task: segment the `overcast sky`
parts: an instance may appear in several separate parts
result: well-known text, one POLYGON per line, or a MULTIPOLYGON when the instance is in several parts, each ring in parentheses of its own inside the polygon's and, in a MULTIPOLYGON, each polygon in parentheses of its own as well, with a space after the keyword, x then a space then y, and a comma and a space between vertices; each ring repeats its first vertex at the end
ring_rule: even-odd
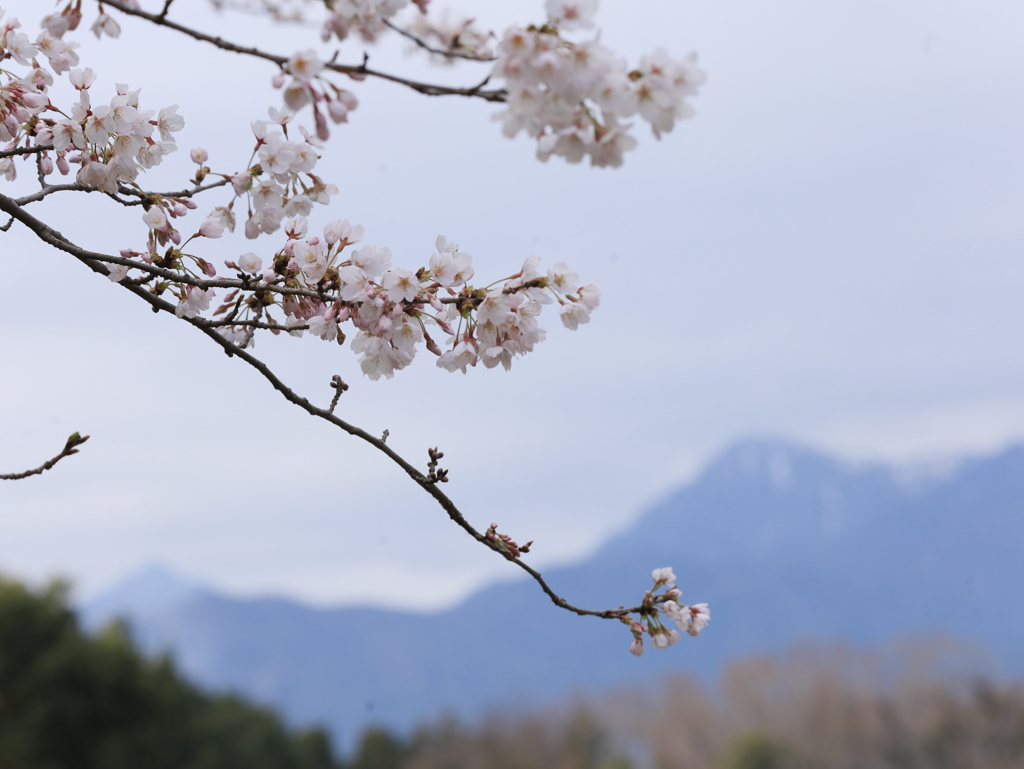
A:
MULTIPOLYGON (((511 369, 447 374, 424 355, 389 382, 362 378, 351 352, 311 339, 260 339, 255 350, 304 395, 327 404, 336 372, 351 384, 339 412, 425 466, 427 446, 440 445, 452 478, 446 490, 480 529, 495 521, 518 540, 535 539, 533 562, 543 567, 584 557, 733 440, 753 435, 786 436, 854 459, 911 462, 997 449, 1024 438, 1024 148, 1024 6, 1015 1, 601 0, 602 41, 633 60, 660 45, 677 57, 696 49, 709 76, 691 119, 658 142, 639 126, 640 146, 619 170, 537 162, 529 139, 505 140, 486 102, 424 97, 385 82, 350 83, 362 102, 349 124, 336 129, 317 170, 342 189, 329 208, 310 217, 314 227, 340 217, 366 225, 366 242, 390 246, 400 267, 424 264, 440 232, 474 256, 478 277, 503 278, 534 252, 548 264, 563 260, 604 288, 605 301, 589 325, 574 333, 547 317, 548 340, 511 369)), ((375 603, 425 610, 450 604, 487 581, 515 576, 508 564, 468 540, 402 473, 365 447, 288 405, 250 370, 171 317, 155 316, 133 297, 33 239, 17 226, 0 238, 6 289, 0 311, 0 472, 24 469, 54 454, 74 429, 94 436, 83 451, 44 476, 0 486, 0 568, 28 579, 67 574, 86 596, 157 560, 235 594, 277 593, 317 603, 375 603)), ((248 125, 280 101, 268 84, 273 68, 122 19, 123 37, 99 43, 80 28, 82 63, 99 72, 94 103, 120 80, 141 88, 144 108, 177 103, 186 120, 181 147, 145 184, 179 186, 189 172, 187 149, 204 145, 216 171, 242 169, 251 148, 248 125)), ((124 214, 92 196, 74 195, 38 206, 35 212, 86 248, 110 251, 144 243, 138 211, 124 214)), ((214 16, 200 0, 177 0, 172 17, 285 54, 320 43, 315 30, 283 29, 240 15, 214 16)), ((471 84, 483 76, 473 65, 439 70, 394 41, 370 49, 372 64, 425 79, 471 84)), ((493 27, 542 20, 543 3, 489 0, 470 10, 493 27)), ((253 249, 241 236, 209 243, 206 258, 219 261, 253 249)), ((34 27, 37 3, 9 0, 7 13, 34 27)), ((347 40, 340 59, 360 61, 364 44, 347 40)))

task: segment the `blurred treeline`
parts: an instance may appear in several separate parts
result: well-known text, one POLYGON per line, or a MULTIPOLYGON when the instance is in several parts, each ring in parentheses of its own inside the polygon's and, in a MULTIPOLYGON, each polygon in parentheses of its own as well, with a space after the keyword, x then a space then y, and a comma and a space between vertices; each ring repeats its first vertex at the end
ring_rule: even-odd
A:
POLYGON ((760 659, 732 665, 714 692, 683 676, 645 687, 582 699, 564 707, 526 715, 494 715, 470 726, 448 719, 403 738, 380 728, 366 730, 348 760, 336 759, 324 731, 289 731, 274 713, 231 696, 211 696, 180 678, 169 659, 148 660, 137 654, 123 629, 115 625, 96 638, 81 634, 60 584, 36 592, 0 577, 0 769, 1024 769, 1024 686, 979 679, 967 654, 929 640, 877 655, 839 650, 803 649, 780 659, 760 659))
POLYGON ((783 658, 757 659, 732 665, 714 693, 688 677, 673 677, 658 685, 579 700, 574 706, 523 717, 494 717, 470 729, 451 720, 420 731, 404 742, 381 730, 364 734, 360 757, 380 756, 381 762, 365 764, 376 769, 772 769, 1024 769, 1024 685, 999 683, 977 677, 978 659, 971 651, 932 638, 878 653, 808 647, 783 658))
POLYGON ((113 625, 96 638, 81 634, 74 613, 68 608, 65 585, 57 584, 34 592, 15 582, 0 578, 0 769, 335 769, 327 734, 317 730, 289 733, 275 714, 231 696, 210 696, 182 679, 168 659, 147 660, 137 653, 122 627, 113 625))

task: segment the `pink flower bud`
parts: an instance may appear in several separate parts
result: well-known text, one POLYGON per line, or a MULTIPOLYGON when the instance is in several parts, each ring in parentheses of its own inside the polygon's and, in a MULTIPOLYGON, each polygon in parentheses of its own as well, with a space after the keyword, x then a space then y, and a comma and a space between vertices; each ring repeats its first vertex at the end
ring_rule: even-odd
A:
POLYGON ((272 78, 271 83, 274 88, 280 88, 284 85, 286 78, 284 73, 279 71, 272 78))
POLYGON ((267 283, 271 282, 277 277, 276 272, 271 268, 269 268, 263 272, 262 276, 262 280, 267 283))
POLYGON ((187 210, 185 206, 179 202, 175 202, 171 208, 172 215, 176 217, 181 217, 187 215, 187 210))
POLYGON ((354 93, 346 90, 340 90, 337 95, 338 100, 342 102, 347 107, 350 112, 358 107, 358 100, 354 93))
POLYGON ((26 91, 21 94, 21 103, 29 109, 39 109, 46 106, 49 101, 48 97, 45 95, 26 91))
POLYGON ((330 138, 330 133, 327 122, 320 110, 316 111, 314 116, 317 136, 321 141, 326 141, 330 138))
POLYGON ((216 220, 208 218, 201 224, 198 235, 213 239, 219 238, 224 234, 224 227, 216 220))
POLYGON ((350 317, 350 311, 348 307, 342 306, 337 314, 337 321, 340 323, 347 321, 350 317))
POLYGON ((198 259, 198 263, 201 269, 207 276, 212 277, 216 277, 216 268, 210 263, 202 259, 198 259))
POLYGON ((67 175, 70 171, 70 166, 65 156, 62 154, 58 156, 56 164, 57 168, 62 175, 67 175))
POLYGON ((386 315, 382 315, 377 322, 377 328, 378 334, 385 334, 392 329, 392 320, 386 315))
POLYGON ((339 100, 332 100, 328 105, 328 113, 333 121, 336 123, 342 123, 347 122, 347 118, 349 110, 347 106, 339 100))
POLYGON ((54 165, 52 160, 49 156, 44 154, 40 161, 40 167, 43 174, 45 176, 52 174, 54 169, 54 165))

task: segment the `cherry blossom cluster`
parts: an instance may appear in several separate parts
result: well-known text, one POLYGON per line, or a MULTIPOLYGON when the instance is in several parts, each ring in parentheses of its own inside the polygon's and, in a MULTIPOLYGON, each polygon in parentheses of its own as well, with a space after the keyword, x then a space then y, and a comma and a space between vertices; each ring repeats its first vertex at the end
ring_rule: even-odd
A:
MULTIPOLYGON (((76 28, 81 18, 78 8, 69 5, 62 14, 51 14, 42 20, 43 30, 32 44, 24 34, 13 32, 20 25, 16 19, 8 19, 3 28, 1 59, 9 57, 33 68, 25 75, 17 79, 11 75, 0 91, 0 139, 13 148, 24 138, 38 147, 53 147, 56 162, 46 150, 39 153, 39 169, 44 178, 58 169, 63 176, 69 174, 73 164, 79 166, 75 179, 81 185, 110 193, 118 192, 120 184, 133 184, 140 172, 160 164, 163 157, 177 149, 173 134, 185 125, 175 105, 157 111, 140 109, 139 92, 119 83, 110 102, 93 105, 89 90, 97 78, 91 68, 70 68, 79 63, 77 44, 63 39, 65 33, 76 28), (58 75, 66 72, 79 97, 66 114, 52 105, 47 92, 54 82, 51 72, 35 65, 38 52, 46 55, 51 71, 58 75), (64 116, 57 119, 42 116, 48 109, 64 116)), ((9 182, 16 178, 16 168, 11 157, 0 160, 0 171, 9 182)))
MULTIPOLYGON (((256 139, 254 154, 257 162, 245 171, 231 176, 231 184, 237 196, 246 195, 248 203, 248 217, 244 227, 246 238, 254 239, 261 233, 275 233, 280 227, 285 216, 308 215, 316 203, 327 205, 331 196, 338 193, 337 187, 324 181, 312 172, 319 159, 320 142, 303 128, 299 128, 303 141, 290 140, 287 134, 287 127, 292 115, 270 108, 269 113, 274 122, 270 124, 261 120, 253 122, 252 129, 256 139)), ((233 231, 235 223, 233 202, 226 207, 218 207, 211 215, 233 231)))
POLYGON ((338 87, 320 76, 326 66, 313 49, 296 52, 288 61, 283 72, 276 74, 272 81, 275 88, 284 88, 283 94, 285 105, 293 114, 311 103, 318 138, 325 141, 329 138, 328 117, 335 123, 347 122, 349 113, 358 106, 358 100, 352 92, 338 87), (290 82, 285 76, 291 75, 290 82))
POLYGON ((628 133, 631 125, 620 121, 638 114, 650 123, 655 137, 672 130, 677 119, 693 116, 693 110, 686 98, 695 94, 706 76, 696 65, 695 54, 675 61, 662 48, 642 59, 638 67, 629 71, 624 61, 596 40, 573 42, 562 36, 561 32, 592 28, 597 0, 547 0, 548 22, 544 26, 508 29, 498 46, 493 74, 506 80, 508 108, 501 115, 504 133, 511 138, 522 130, 537 140, 537 157, 545 161, 554 153, 574 164, 589 155, 592 165, 618 167, 623 161, 623 153, 636 147, 636 140, 628 133))
POLYGON ((492 523, 485 533, 485 538, 490 542, 509 560, 514 561, 522 555, 529 553, 533 544, 532 540, 523 545, 518 545, 508 534, 501 534, 497 531, 498 523, 492 523))
MULTIPOLYGON (((250 252, 225 264, 248 280, 253 275, 251 291, 232 291, 213 315, 221 318, 221 334, 243 346, 251 345, 254 326, 262 316, 274 332, 286 331, 297 337, 307 332, 327 342, 345 343, 344 323, 350 322, 355 330, 351 344, 364 374, 372 380, 390 377, 411 363, 421 344, 438 357, 437 366, 447 370, 464 372, 475 365, 510 368, 513 358, 531 351, 546 335, 537 320, 544 306, 558 301, 563 325, 575 330, 599 304, 601 291, 594 283, 582 285, 578 275, 561 262, 542 274, 537 257, 528 257, 521 270, 503 281, 478 289, 469 284, 474 274, 471 256, 442 236, 437 237, 434 254, 416 272, 391 266, 391 250, 373 245, 352 249, 363 237, 364 229, 345 220, 329 223, 320 235, 309 236, 306 218, 297 214, 284 223, 288 240, 267 265, 259 255, 250 252), (446 335, 445 352, 430 334, 431 328, 446 335), (286 317, 279 323, 269 313, 278 304, 286 317)), ((193 318, 208 309, 214 290, 183 284, 178 290, 178 315, 193 318)))
POLYGON ((652 573, 654 584, 651 590, 646 591, 640 612, 640 621, 627 617, 622 617, 622 622, 628 625, 633 636, 629 652, 640 657, 644 651, 644 634, 648 634, 655 649, 665 649, 679 641, 683 631, 695 638, 710 622, 710 613, 706 602, 690 606, 679 603, 681 593, 676 586, 676 577, 672 568, 656 568, 652 573), (666 626, 665 618, 675 623, 678 629, 666 626))
MULTIPOLYGON (((234 209, 237 202, 244 198, 246 202, 245 236, 253 240, 263 233, 273 233, 280 229, 282 220, 289 216, 308 215, 316 203, 327 205, 338 190, 336 186, 326 182, 312 172, 319 159, 319 141, 300 126, 303 141, 290 140, 286 132, 291 116, 289 112, 269 108, 272 124, 258 119, 251 124, 256 141, 249 167, 244 171, 233 174, 218 174, 230 182, 236 196, 226 205, 215 207, 193 237, 219 238, 225 229, 234 232, 237 220, 234 209)), ((143 219, 150 230, 148 257, 157 257, 156 248, 170 242, 181 245, 181 235, 172 222, 197 205, 188 198, 151 196, 145 203, 147 209, 143 219)), ((199 168, 193 181, 198 185, 212 173, 206 164, 209 155, 203 148, 194 148, 189 155, 199 168)), ((215 274, 207 263, 202 270, 211 276, 215 274)))

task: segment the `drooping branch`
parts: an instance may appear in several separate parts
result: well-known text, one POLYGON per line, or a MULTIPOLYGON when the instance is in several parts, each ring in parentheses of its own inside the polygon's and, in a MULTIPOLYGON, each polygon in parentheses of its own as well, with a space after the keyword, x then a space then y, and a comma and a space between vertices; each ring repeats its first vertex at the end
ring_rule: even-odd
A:
POLYGON ((9 474, 0 474, 0 480, 20 480, 34 475, 38 475, 50 469, 62 459, 68 456, 78 453, 77 447, 86 442, 90 436, 82 436, 77 431, 68 438, 64 447, 60 453, 37 468, 19 473, 9 474))
MULTIPOLYGON (((408 475, 410 479, 434 499, 454 523, 480 543, 513 562, 531 576, 555 605, 578 615, 620 620, 628 615, 648 611, 650 607, 640 606, 601 610, 589 610, 575 606, 553 591, 539 572, 516 557, 510 559, 507 547, 473 527, 451 499, 439 489, 440 472, 425 474, 387 445, 386 437, 377 437, 335 415, 333 411, 338 399, 334 397, 331 408, 320 408, 290 388, 263 362, 244 349, 225 338, 205 319, 184 317, 184 321, 195 327, 229 355, 247 363, 287 400, 309 414, 325 421, 354 437, 361 439, 385 455, 408 475)), ((10 198, 0 195, 0 208, 6 211, 31 230, 40 240, 74 257, 98 274, 107 275, 106 263, 122 263, 120 259, 91 252, 71 242, 50 226, 15 206, 10 198)), ((137 285, 121 282, 121 286, 149 304, 154 311, 175 314, 176 306, 137 285)), ((436 451, 430 457, 435 461, 436 451)))
MULTIPOLYGON (((326 69, 358 78, 373 77, 403 85, 422 94, 433 96, 453 95, 478 98, 492 102, 505 102, 507 94, 505 89, 483 90, 489 78, 474 86, 468 87, 450 87, 416 81, 373 69, 367 66, 368 57, 364 54, 363 64, 355 65, 340 64, 332 61, 324 65, 326 69)), ((223 50, 259 58, 273 63, 283 68, 288 61, 288 57, 270 53, 251 46, 242 46, 172 21, 159 14, 152 14, 130 6, 118 0, 104 0, 104 4, 117 9, 128 15, 139 17, 159 26, 166 27, 200 41, 209 43, 223 50)))

